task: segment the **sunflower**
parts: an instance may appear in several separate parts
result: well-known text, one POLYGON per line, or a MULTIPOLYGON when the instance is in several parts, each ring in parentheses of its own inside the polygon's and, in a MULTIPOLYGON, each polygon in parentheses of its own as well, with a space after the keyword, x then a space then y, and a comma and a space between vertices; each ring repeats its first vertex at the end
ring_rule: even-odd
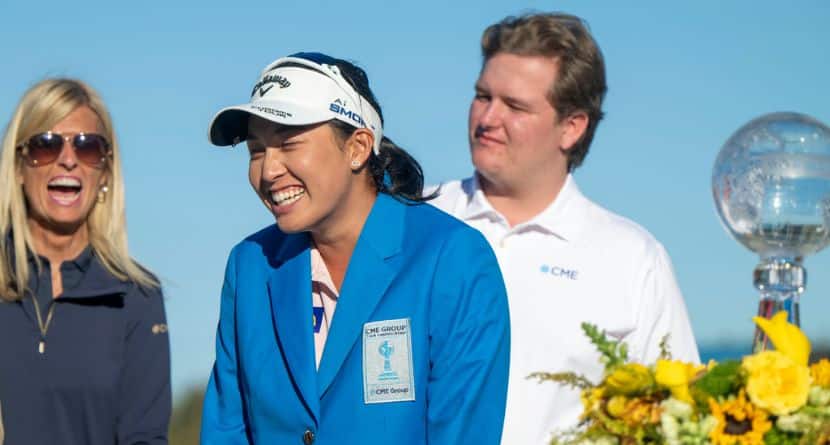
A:
POLYGON ((747 400, 744 390, 741 390, 737 398, 718 403, 710 397, 709 403, 712 414, 718 422, 709 435, 713 445, 763 445, 763 435, 772 428, 772 424, 769 420, 766 412, 758 408, 747 400))
POLYGON ((821 387, 830 388, 830 361, 825 358, 810 366, 810 371, 813 379, 813 383, 821 387))

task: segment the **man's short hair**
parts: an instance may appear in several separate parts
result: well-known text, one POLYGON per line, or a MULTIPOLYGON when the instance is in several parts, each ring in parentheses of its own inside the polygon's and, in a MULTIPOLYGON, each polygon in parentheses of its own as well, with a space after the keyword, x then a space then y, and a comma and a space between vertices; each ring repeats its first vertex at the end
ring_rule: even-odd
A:
POLYGON ((508 17, 484 30, 481 43, 484 63, 500 52, 522 56, 541 56, 555 58, 559 70, 547 98, 562 120, 576 112, 585 112, 589 119, 585 133, 568 152, 568 171, 572 171, 581 164, 587 154, 596 129, 604 114, 601 108, 603 99, 607 90, 604 60, 601 52, 583 20, 576 16, 560 13, 536 13, 508 17))

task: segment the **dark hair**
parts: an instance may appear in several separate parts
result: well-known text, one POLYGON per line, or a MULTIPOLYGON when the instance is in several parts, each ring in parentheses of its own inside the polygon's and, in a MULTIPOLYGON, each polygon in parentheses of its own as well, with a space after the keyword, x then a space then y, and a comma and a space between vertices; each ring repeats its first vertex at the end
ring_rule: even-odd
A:
POLYGON ((499 53, 506 53, 524 56, 542 56, 556 58, 558 71, 547 98, 562 120, 576 112, 585 112, 589 119, 585 133, 568 152, 568 170, 572 171, 581 164, 587 154, 599 121, 603 118, 602 103, 607 90, 604 61, 601 51, 581 18, 572 15, 560 13, 537 13, 513 17, 508 17, 486 29, 483 34, 481 44, 484 62, 499 53))
MULTIPOLYGON (((380 145, 379 154, 371 153, 367 163, 368 171, 378 192, 385 193, 405 202, 424 202, 434 198, 438 193, 433 193, 428 196, 423 196, 424 178, 421 166, 410 154, 393 142, 390 138, 383 136, 380 145)), ((352 63, 344 60, 317 53, 299 53, 292 56, 310 59, 318 63, 323 63, 337 66, 342 76, 355 90, 359 95, 366 99, 377 112, 383 125, 384 119, 380 105, 370 88, 368 77, 364 70, 352 63)), ((337 137, 345 142, 358 128, 338 120, 331 120, 330 123, 334 129, 337 137)))

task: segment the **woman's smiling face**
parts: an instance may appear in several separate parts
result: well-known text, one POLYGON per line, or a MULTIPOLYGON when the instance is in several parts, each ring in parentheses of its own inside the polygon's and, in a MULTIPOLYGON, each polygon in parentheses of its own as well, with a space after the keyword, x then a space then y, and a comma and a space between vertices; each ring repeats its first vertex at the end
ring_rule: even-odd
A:
POLYGON ((250 155, 249 174, 250 183, 262 201, 275 217, 279 228, 286 233, 316 231, 335 224, 347 216, 347 198, 353 189, 355 179, 348 154, 343 150, 330 124, 324 123, 298 127, 283 126, 252 115, 249 121, 248 146, 250 155))
POLYGON ((63 234, 71 234, 84 227, 101 188, 107 181, 107 164, 92 166, 80 161, 72 144, 73 137, 80 133, 91 133, 104 134, 104 129, 97 114, 88 107, 83 106, 76 109, 51 128, 51 132, 59 134, 66 138, 58 158, 53 162, 43 165, 33 165, 29 162, 23 162, 20 174, 20 178, 27 203, 29 220, 50 231, 63 234))

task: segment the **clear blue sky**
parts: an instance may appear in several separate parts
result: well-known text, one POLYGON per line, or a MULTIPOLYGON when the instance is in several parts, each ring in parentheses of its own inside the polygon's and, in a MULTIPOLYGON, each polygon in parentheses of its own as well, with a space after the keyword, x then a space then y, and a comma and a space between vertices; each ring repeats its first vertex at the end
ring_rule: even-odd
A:
MULTIPOLYGON (((480 64, 478 42, 483 28, 505 16, 528 10, 563 10, 586 18, 605 54, 608 71, 607 119, 602 122, 588 158, 575 177, 585 193, 605 206, 640 223, 661 240, 671 254, 699 342, 706 344, 726 339, 749 343, 758 298, 750 280, 757 258, 723 232, 713 206, 710 181, 714 158, 730 134, 750 119, 766 112, 785 110, 804 112, 830 124, 830 1, 794 1, 599 2, 484 1, 348 2, 324 1, 176 2, 77 2, 0 0, 0 121, 6 123, 24 90, 49 74, 82 78, 100 90, 112 111, 124 154, 131 253, 164 278, 173 355, 174 390, 206 381, 213 359, 213 344, 224 265, 229 249, 245 235, 273 222, 247 185, 247 153, 213 148, 206 139, 208 121, 220 107, 245 101, 260 68, 277 57, 301 50, 316 50, 356 61, 367 70, 386 117, 386 133, 420 160, 431 183, 471 174, 465 133, 467 110, 480 64)), ((826 320, 830 307, 830 252, 824 251, 806 260, 809 278, 802 311, 804 329, 815 340, 830 341, 826 320)))

